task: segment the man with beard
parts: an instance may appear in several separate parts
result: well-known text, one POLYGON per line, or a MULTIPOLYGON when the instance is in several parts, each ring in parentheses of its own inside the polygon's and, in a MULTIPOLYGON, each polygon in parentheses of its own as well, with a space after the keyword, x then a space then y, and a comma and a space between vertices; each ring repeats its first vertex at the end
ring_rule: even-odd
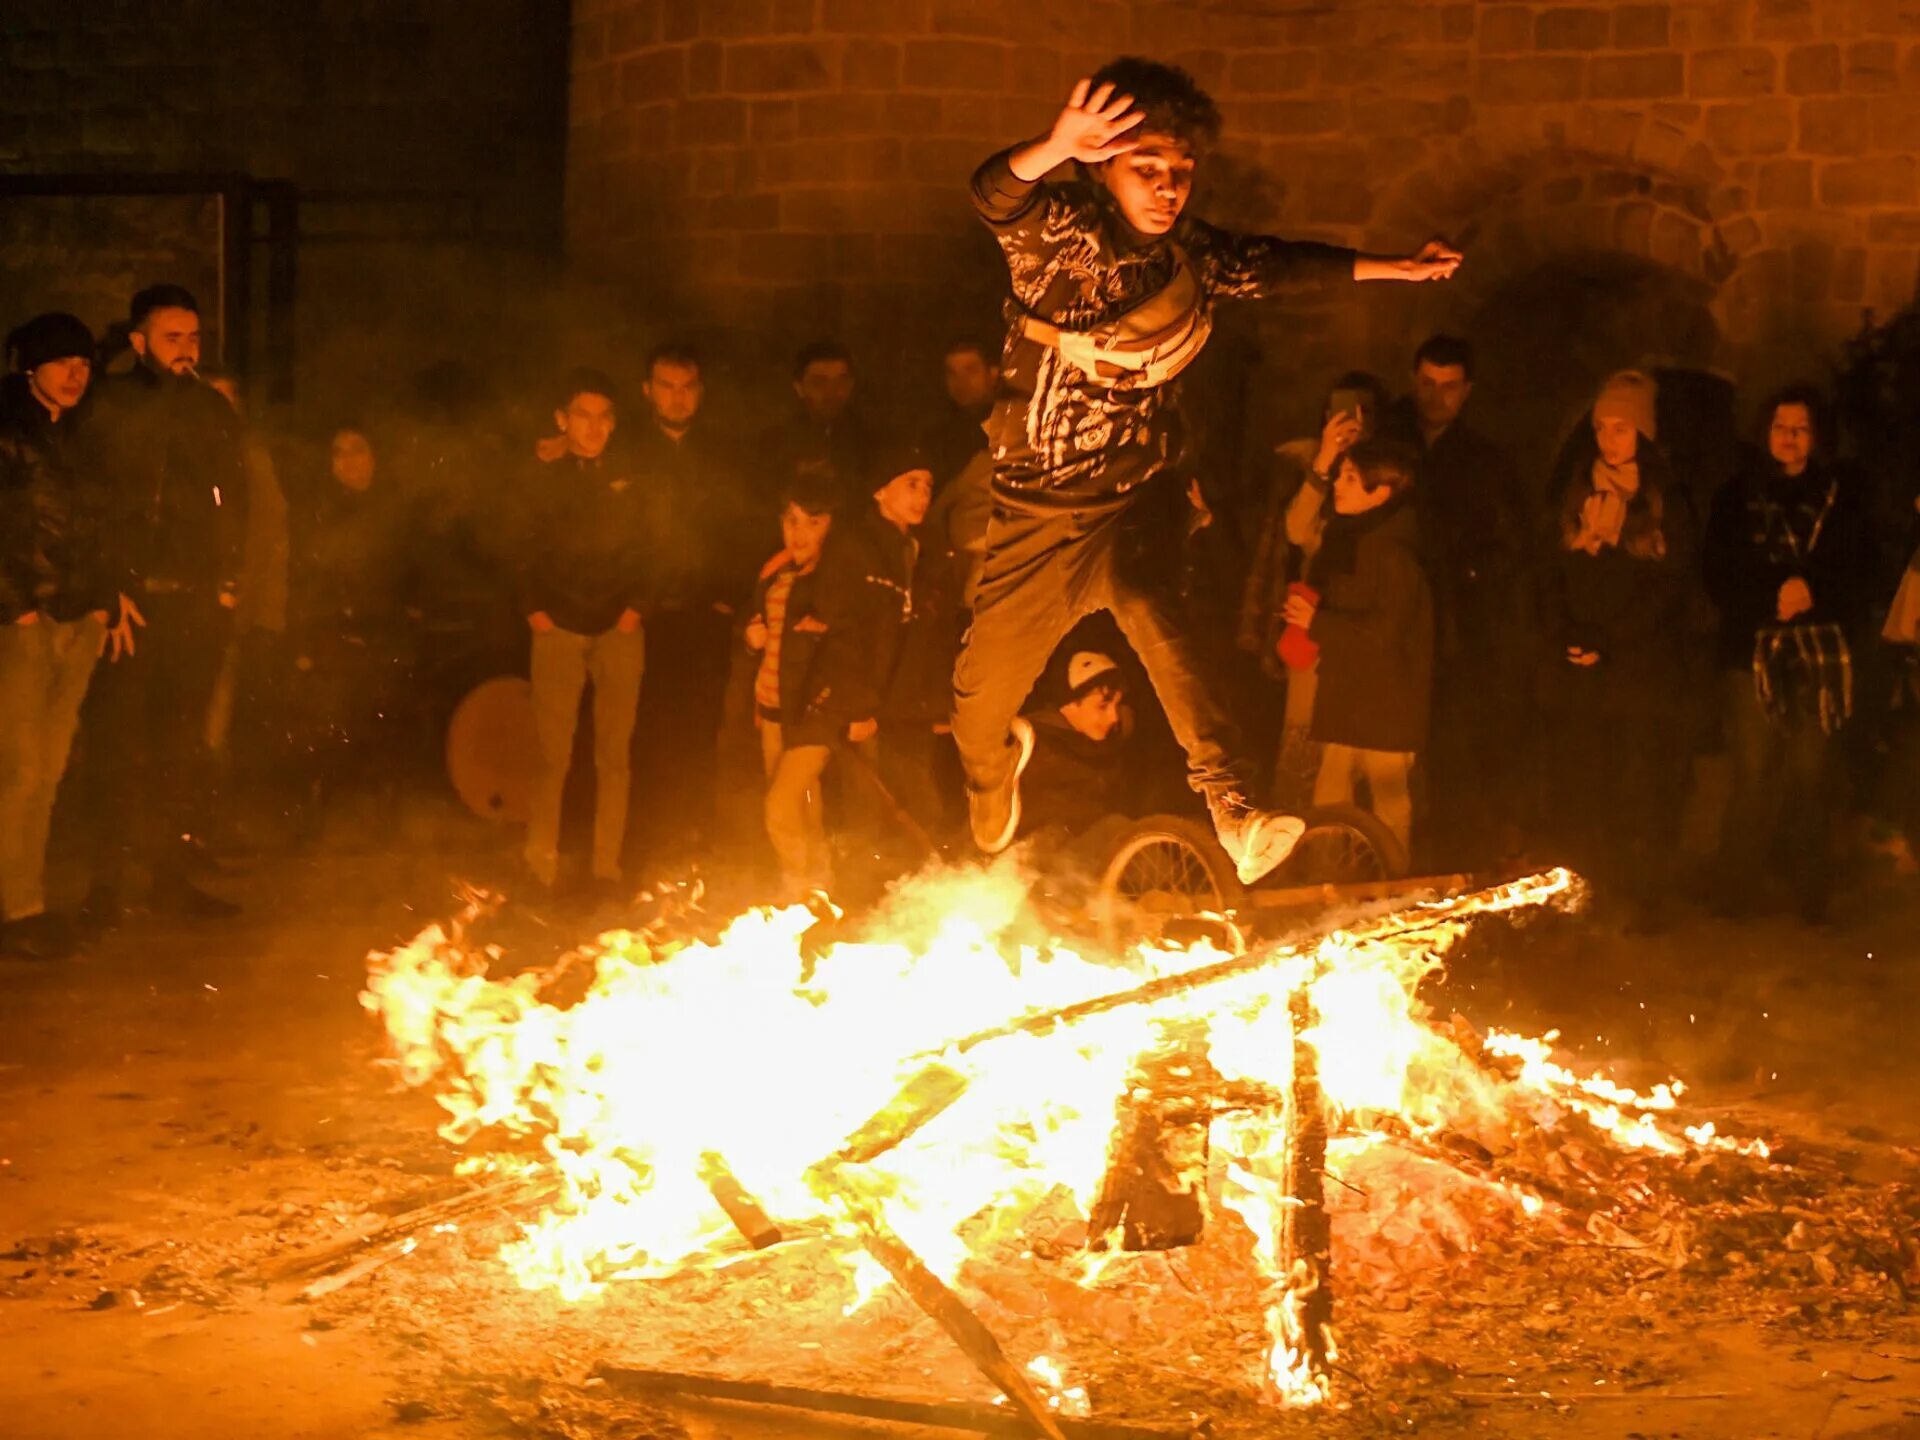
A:
POLYGON ((1476 429, 1463 414, 1474 388, 1474 351, 1467 341, 1443 334, 1430 337, 1414 354, 1412 395, 1393 413, 1388 428, 1392 437, 1414 447, 1420 461, 1413 496, 1435 611, 1434 695, 1425 816, 1434 866, 1471 870, 1501 861, 1518 848, 1525 810, 1528 699, 1535 647, 1527 614, 1529 534, 1517 470, 1511 455, 1476 429))
POLYGON ((936 496, 961 472, 970 459, 986 448, 984 424, 992 409, 994 392, 1000 376, 999 365, 979 341, 964 337, 949 344, 943 360, 943 382, 949 402, 920 440, 932 471, 936 496))
POLYGON ((99 386, 97 462, 113 496, 112 534, 121 589, 108 632, 109 661, 91 717, 104 823, 116 834, 102 846, 88 911, 103 923, 113 923, 125 899, 130 867, 150 870, 149 902, 154 909, 208 918, 236 914, 237 907, 190 884, 189 869, 202 847, 210 796, 206 734, 209 711, 231 629, 243 559, 247 482, 239 425, 230 404, 198 375, 202 338, 198 301, 184 287, 160 283, 139 292, 131 302, 129 338, 136 364, 99 386))

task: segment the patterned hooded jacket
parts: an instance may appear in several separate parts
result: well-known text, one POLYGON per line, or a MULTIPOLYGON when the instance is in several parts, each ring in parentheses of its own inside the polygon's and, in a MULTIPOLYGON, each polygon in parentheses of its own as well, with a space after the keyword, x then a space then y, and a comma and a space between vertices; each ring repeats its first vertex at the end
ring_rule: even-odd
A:
POLYGON ((1340 246, 1230 233, 1185 215, 1166 236, 1144 236, 1125 221, 1105 188, 1089 181, 1023 181, 1014 175, 1006 150, 983 162, 971 181, 974 203, 1007 258, 1013 295, 999 397, 987 425, 997 501, 1023 509, 1109 511, 1178 458, 1177 382, 1148 385, 1129 374, 1108 382, 1091 380, 1060 351, 1022 333, 1022 322, 1030 316, 1069 332, 1083 332, 1112 321, 1150 300, 1171 284, 1183 254, 1198 284, 1202 320, 1214 297, 1257 298, 1352 276, 1353 251, 1340 246))

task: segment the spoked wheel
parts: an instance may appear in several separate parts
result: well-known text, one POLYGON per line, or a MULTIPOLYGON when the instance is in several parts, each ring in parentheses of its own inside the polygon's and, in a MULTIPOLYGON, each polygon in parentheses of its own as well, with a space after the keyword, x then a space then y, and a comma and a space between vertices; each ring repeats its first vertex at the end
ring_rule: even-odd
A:
POLYGON ((1407 875, 1409 860, 1397 837, 1370 813, 1353 805, 1312 808, 1304 817, 1307 828, 1286 861, 1273 872, 1269 883, 1279 887, 1351 883, 1396 879, 1407 875))
POLYGON ((1244 893, 1232 866, 1209 828, 1177 816, 1155 816, 1133 823, 1115 835, 1094 896, 1094 909, 1102 940, 1117 953, 1143 942, 1213 940, 1224 948, 1239 950, 1243 943, 1236 928, 1223 916, 1241 902, 1244 893))

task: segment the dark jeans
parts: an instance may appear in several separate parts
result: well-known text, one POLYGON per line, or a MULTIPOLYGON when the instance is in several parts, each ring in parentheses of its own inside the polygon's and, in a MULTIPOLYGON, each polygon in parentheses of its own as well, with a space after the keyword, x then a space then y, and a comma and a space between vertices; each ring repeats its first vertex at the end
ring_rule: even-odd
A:
POLYGON ((1768 718, 1757 699, 1751 672, 1738 670, 1722 675, 1728 745, 1734 765, 1733 791, 1724 817, 1720 853, 1722 882, 1732 898, 1749 902, 1762 891, 1776 849, 1786 857, 1785 867, 1798 905, 1816 910, 1825 905, 1832 881, 1834 824, 1844 801, 1845 755, 1843 733, 1824 734, 1816 716, 1795 715, 1780 723, 1768 718))
POLYGON ((970 788, 987 790, 1002 782, 1013 759, 1008 730, 1059 642, 1083 616, 1107 609, 1145 668, 1174 733, 1187 754, 1190 786, 1210 799, 1229 793, 1255 794, 1241 754, 1238 732, 1201 676, 1173 603, 1140 578, 1129 551, 1150 552, 1156 542, 1173 545, 1177 537, 1144 535, 1129 530, 1127 513, 1035 512, 997 505, 988 528, 986 561, 971 624, 956 665, 954 736, 970 788))
POLYGON ((147 625, 134 631, 135 653, 97 668, 82 725, 93 779, 89 787, 96 837, 95 890, 119 890, 129 863, 147 866, 161 886, 184 880, 190 842, 202 837, 211 806, 211 767, 205 741, 209 709, 230 632, 230 614, 211 598, 189 593, 136 595, 147 625))
POLYGON ((1562 663, 1547 679, 1546 691, 1553 744, 1546 770, 1549 823, 1568 860, 1602 890, 1641 907, 1659 902, 1668 890, 1676 851, 1687 750, 1681 736, 1673 683, 1652 676, 1611 672, 1606 661, 1587 669, 1562 663))

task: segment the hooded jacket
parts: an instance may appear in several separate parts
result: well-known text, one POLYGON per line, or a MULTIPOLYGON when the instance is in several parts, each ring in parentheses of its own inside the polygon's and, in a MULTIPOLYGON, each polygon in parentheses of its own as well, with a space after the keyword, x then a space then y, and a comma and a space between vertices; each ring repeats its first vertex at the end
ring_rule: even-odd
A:
POLYGON ((114 605, 118 589, 108 553, 109 492, 90 462, 80 431, 87 422, 86 408, 64 412, 56 422, 31 391, 24 373, 0 379, 0 624, 11 624, 31 610, 63 623, 114 605))

